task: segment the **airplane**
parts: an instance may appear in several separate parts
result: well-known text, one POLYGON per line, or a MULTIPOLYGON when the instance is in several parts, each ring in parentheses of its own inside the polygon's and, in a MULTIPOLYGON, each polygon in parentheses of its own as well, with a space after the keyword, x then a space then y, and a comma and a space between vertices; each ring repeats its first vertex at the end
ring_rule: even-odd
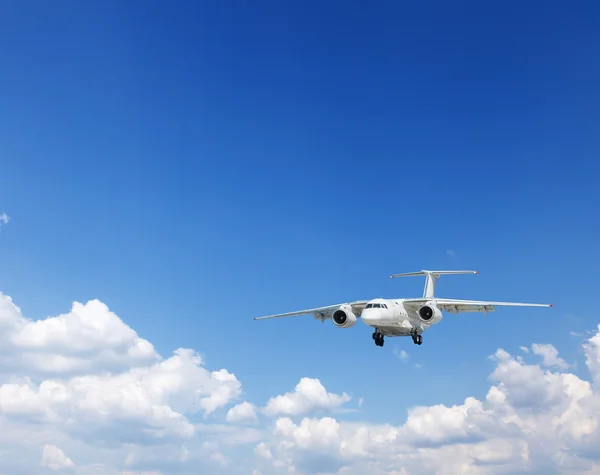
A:
POLYGON ((291 312, 254 318, 258 320, 312 314, 317 319, 324 323, 325 319, 331 319, 334 325, 339 328, 352 328, 360 317, 367 326, 374 328, 372 337, 375 342, 376 346, 383 347, 385 337, 411 336, 414 344, 421 345, 423 333, 442 320, 442 311, 457 314, 461 312, 480 312, 486 314, 494 311, 496 306, 539 307, 553 307, 553 304, 543 304, 465 300, 442 298, 435 297, 436 281, 443 275, 480 274, 476 270, 446 270, 438 271, 423 270, 415 272, 389 275, 393 278, 416 276, 425 276, 425 284, 422 298, 410 298, 390 299, 378 298, 370 300, 362 300, 291 312))

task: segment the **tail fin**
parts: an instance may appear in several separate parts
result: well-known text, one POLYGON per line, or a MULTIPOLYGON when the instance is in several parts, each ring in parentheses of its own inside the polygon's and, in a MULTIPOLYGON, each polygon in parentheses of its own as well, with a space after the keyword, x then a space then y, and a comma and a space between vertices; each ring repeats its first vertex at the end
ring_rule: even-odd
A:
POLYGON ((470 270, 442 271, 435 271, 424 270, 416 272, 390 275, 391 278, 414 276, 426 276, 425 285, 424 287, 423 298, 434 298, 437 279, 442 275, 450 275, 473 274, 478 274, 478 271, 470 270))

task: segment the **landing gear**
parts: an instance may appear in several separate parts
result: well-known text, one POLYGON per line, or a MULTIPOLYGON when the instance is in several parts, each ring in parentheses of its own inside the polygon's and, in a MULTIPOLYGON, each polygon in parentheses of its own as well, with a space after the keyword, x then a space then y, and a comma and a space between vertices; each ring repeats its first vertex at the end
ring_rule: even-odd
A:
POLYGON ((384 336, 376 330, 375 331, 372 336, 373 340, 374 339, 376 346, 378 346, 382 347, 384 344, 384 336))
MULTIPOLYGON (((375 342, 376 346, 380 346, 380 347, 384 346, 384 335, 381 333, 376 329, 372 335, 372 337, 375 342)), ((421 345, 422 343, 422 335, 415 333, 411 334, 414 344, 421 345)))

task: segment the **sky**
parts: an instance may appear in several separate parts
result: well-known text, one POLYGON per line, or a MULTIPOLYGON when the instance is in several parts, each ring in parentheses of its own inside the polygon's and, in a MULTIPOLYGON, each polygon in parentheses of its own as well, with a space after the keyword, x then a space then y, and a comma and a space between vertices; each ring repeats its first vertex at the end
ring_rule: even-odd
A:
POLYGON ((0 16, 0 145, 2 182, 0 194, 0 474, 51 473, 142 475, 173 474, 391 474, 600 473, 600 312, 596 309, 600 189, 597 185, 600 145, 600 43, 598 2, 297 2, 78 2, 6 1, 0 16), (258 322, 254 317, 362 299, 422 296, 423 278, 387 279, 390 274, 424 269, 476 269, 479 275, 441 277, 436 294, 446 297, 555 304, 553 308, 499 309, 490 314, 449 315, 424 334, 421 347, 406 338, 388 338, 383 348, 375 347, 369 326, 340 329, 307 316, 258 322))

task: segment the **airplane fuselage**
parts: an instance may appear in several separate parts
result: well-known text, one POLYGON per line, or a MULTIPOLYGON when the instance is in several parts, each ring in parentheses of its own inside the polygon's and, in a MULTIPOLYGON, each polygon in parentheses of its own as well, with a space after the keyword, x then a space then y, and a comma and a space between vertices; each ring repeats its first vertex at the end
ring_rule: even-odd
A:
POLYGON ((409 311, 403 304, 403 299, 375 299, 369 303, 374 304, 386 305, 386 308, 380 307, 373 307, 365 308, 360 316, 363 323, 378 330, 382 334, 386 336, 406 336, 416 333, 421 333, 427 329, 430 325, 420 320, 416 311, 409 311))
MULTIPOLYGON (((421 334, 428 329, 431 325, 439 322, 441 317, 437 318, 432 322, 426 322, 421 319, 417 311, 406 308, 403 302, 404 299, 387 299, 379 298, 369 301, 363 310, 359 319, 366 325, 375 329, 381 334, 385 336, 408 336, 416 334, 421 334)), ((343 324, 334 317, 332 323, 341 328, 348 328, 354 326, 354 319, 347 319, 343 324)))

